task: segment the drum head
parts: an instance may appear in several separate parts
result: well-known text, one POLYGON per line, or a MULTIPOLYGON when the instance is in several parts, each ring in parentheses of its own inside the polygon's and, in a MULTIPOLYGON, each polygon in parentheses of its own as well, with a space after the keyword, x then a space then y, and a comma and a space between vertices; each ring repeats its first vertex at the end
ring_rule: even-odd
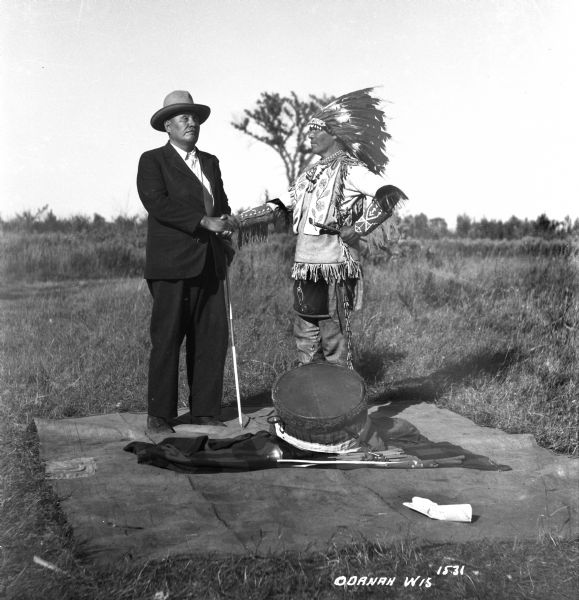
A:
POLYGON ((365 423, 367 414, 366 403, 366 391, 363 379, 355 372, 345 367, 324 363, 309 363, 284 373, 275 383, 272 392, 273 403, 287 431, 299 439, 319 441, 323 443, 339 442, 352 438, 350 431, 359 432, 365 423))

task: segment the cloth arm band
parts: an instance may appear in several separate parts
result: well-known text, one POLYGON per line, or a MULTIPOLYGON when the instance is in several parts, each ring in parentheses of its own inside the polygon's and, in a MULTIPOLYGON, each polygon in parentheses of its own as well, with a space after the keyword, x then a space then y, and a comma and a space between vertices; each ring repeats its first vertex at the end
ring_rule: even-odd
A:
POLYGON ((387 185, 379 188, 376 193, 373 199, 366 208, 361 216, 354 224, 354 229, 359 235, 364 236, 370 233, 385 221, 392 216, 394 209, 402 205, 407 197, 400 189, 392 185, 387 185))
POLYGON ((259 223, 268 223, 273 222, 273 217, 274 209, 268 204, 264 204, 257 207, 243 211, 238 216, 242 227, 249 227, 254 224, 259 223))

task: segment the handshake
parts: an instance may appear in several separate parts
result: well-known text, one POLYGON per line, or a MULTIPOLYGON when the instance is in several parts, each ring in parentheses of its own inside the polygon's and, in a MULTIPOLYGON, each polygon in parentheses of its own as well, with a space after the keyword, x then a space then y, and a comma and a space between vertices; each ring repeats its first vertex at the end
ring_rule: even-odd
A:
POLYGON ((219 217, 211 217, 205 216, 201 219, 200 226, 207 230, 216 233, 218 236, 227 238, 231 237, 233 231, 238 230, 240 226, 239 220, 234 215, 224 214, 219 217))

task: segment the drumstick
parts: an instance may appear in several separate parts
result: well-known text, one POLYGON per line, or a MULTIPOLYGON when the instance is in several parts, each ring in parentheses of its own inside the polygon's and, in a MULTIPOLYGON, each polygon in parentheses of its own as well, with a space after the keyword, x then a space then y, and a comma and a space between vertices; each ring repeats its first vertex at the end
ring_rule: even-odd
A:
POLYGON ((337 460, 333 459, 327 460, 286 459, 278 459, 277 462, 280 463, 292 464, 296 466, 313 465, 321 466, 326 465, 337 465, 341 466, 354 465, 365 467, 376 466, 384 468, 412 469, 413 468, 435 468, 439 465, 437 461, 422 461, 418 459, 399 461, 392 461, 388 460, 384 461, 360 460, 337 460))
POLYGON ((397 469, 436 468, 443 465, 459 465, 463 463, 465 456, 457 456, 455 457, 422 460, 415 458, 400 460, 343 460, 330 459, 326 460, 285 459, 278 459, 277 462, 291 464, 294 466, 306 466, 341 465, 339 466, 355 465, 365 467, 375 466, 384 468, 397 469))

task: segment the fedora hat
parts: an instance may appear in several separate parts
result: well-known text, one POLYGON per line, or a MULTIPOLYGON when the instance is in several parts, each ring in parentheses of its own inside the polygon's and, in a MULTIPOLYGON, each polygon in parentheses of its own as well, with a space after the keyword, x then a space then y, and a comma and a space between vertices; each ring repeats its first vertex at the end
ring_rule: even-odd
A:
POLYGON ((166 96, 163 103, 163 108, 159 109, 151 118, 150 122, 152 127, 161 132, 165 131, 164 122, 178 114, 189 113, 195 114, 199 119, 200 123, 205 122, 209 116, 211 111, 209 107, 205 105, 195 103, 191 95, 188 91, 176 90, 166 96))

